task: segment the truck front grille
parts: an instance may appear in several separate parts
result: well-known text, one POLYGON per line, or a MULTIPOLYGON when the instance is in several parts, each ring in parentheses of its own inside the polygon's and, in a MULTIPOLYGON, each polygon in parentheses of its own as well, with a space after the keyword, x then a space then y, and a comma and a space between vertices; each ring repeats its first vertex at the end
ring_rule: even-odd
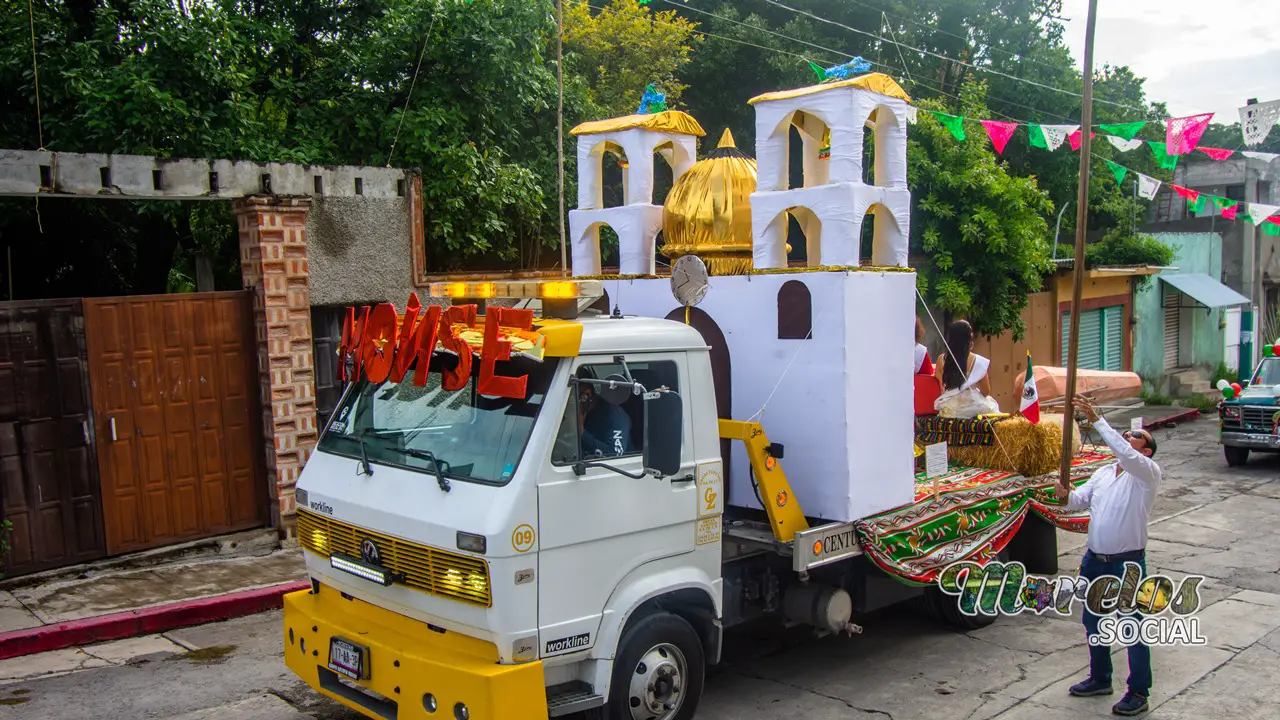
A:
POLYGON ((381 566, 400 575, 399 583, 430 594, 489 608, 492 603, 487 563, 480 559, 414 543, 299 509, 297 513, 297 536, 303 548, 324 557, 339 553, 357 558, 361 557, 361 543, 367 538, 376 542, 380 554, 381 566))
POLYGON ((1245 428, 1252 429, 1269 431, 1272 427, 1271 419, 1280 407, 1268 407, 1246 406, 1242 408, 1241 422, 1245 428))

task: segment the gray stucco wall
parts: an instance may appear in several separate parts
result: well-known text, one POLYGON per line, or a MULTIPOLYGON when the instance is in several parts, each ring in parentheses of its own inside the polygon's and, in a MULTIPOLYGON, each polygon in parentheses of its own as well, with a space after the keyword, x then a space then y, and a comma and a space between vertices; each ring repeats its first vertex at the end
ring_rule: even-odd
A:
POLYGON ((377 199, 328 197, 314 199, 308 221, 308 251, 311 286, 310 293, 312 306, 339 305, 388 301, 402 308, 413 288, 409 201, 404 198, 377 199))

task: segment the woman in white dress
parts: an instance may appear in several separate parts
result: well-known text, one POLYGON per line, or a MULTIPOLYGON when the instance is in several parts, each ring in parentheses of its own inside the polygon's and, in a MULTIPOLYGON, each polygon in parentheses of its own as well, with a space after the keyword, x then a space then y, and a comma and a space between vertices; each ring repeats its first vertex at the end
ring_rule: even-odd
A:
POLYGON ((990 395, 990 384, 988 374, 990 363, 989 359, 972 352, 974 342, 972 326, 966 321, 958 319, 949 326, 946 339, 947 351, 940 356, 937 365, 937 374, 943 385, 944 391, 935 404, 935 408, 942 417, 971 418, 986 414, 995 414, 1000 412, 998 405, 990 395))

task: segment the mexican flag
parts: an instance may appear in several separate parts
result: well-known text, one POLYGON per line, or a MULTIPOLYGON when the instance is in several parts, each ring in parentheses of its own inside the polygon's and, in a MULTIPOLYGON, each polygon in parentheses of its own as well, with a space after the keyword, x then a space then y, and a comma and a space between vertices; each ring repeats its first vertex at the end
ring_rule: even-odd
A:
POLYGON ((1027 357, 1027 368, 1021 400, 1020 413, 1033 424, 1039 423, 1039 399, 1029 351, 1027 357))

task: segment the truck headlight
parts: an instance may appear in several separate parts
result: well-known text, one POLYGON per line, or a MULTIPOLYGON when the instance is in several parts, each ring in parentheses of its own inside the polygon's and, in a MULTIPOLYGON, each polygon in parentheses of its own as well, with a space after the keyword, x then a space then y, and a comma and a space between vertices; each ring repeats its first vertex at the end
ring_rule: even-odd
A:
POLYGON ((308 495, 305 489, 295 487, 295 499, 297 507, 308 508, 308 495))
POLYGON ((1224 406, 1223 411, 1223 418, 1227 420, 1239 420, 1241 416, 1241 408, 1237 406, 1224 406))

